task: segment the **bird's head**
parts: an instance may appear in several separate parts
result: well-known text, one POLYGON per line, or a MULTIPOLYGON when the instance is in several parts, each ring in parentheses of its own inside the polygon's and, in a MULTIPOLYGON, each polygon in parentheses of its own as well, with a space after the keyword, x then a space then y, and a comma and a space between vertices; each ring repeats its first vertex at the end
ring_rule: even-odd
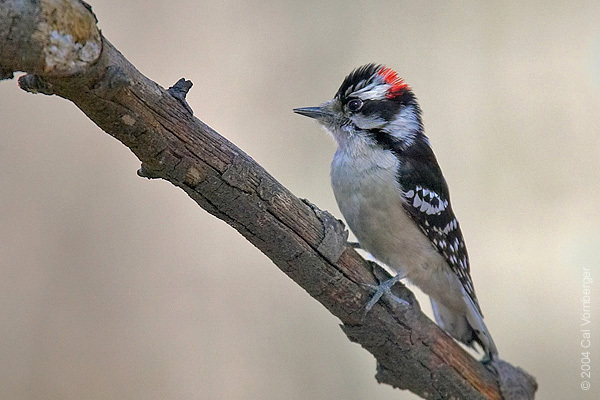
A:
POLYGON ((344 80, 333 99, 316 107, 296 108, 294 112, 315 119, 331 132, 340 146, 355 139, 359 139, 376 142, 385 141, 390 141, 401 147, 408 147, 415 139, 416 135, 422 132, 420 109, 411 88, 393 70, 382 65, 368 64, 354 70, 344 80))

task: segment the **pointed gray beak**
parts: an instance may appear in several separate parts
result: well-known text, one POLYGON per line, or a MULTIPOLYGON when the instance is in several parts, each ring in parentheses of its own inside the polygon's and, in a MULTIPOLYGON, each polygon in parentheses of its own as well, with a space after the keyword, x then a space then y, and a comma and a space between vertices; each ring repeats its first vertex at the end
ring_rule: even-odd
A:
POLYGON ((297 108, 292 110, 298 114, 312 118, 324 123, 332 120, 334 116, 331 111, 331 110, 322 106, 317 107, 311 107, 297 108))

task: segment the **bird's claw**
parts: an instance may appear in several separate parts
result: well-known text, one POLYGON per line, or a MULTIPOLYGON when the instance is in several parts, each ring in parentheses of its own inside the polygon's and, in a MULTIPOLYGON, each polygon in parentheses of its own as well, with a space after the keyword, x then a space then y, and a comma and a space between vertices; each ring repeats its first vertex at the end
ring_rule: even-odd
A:
POLYGON ((374 292, 374 293, 370 299, 364 307, 365 309, 365 316, 372 308, 384 295, 389 296, 393 300, 403 306, 411 306, 408 302, 400 298, 393 294, 391 290, 394 284, 401 280, 404 276, 398 274, 392 278, 385 281, 378 285, 364 284, 362 285, 369 289, 374 292))

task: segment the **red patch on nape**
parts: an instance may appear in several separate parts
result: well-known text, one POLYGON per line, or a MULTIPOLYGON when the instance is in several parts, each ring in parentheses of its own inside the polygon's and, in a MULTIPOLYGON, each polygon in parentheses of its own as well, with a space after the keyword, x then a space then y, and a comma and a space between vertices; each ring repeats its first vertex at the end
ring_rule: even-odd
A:
POLYGON ((393 98, 400 95, 411 88, 406 84, 402 78, 398 77, 397 73, 390 68, 384 67, 379 70, 377 75, 383 76, 384 82, 391 85, 386 94, 386 98, 393 98))

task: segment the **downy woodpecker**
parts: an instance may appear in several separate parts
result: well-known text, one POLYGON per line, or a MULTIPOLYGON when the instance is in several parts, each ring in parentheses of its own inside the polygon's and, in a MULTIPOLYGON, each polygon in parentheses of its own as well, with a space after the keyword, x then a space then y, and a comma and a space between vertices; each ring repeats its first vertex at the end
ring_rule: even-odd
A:
POLYGON ((318 107, 296 108, 294 112, 315 119, 331 133, 338 145, 331 166, 331 181, 336 200, 348 225, 358 240, 361 248, 392 269, 398 275, 380 285, 367 310, 399 279, 407 279, 429 295, 436 320, 440 326, 456 339, 470 346, 476 342, 481 346, 489 359, 497 357, 496 346, 484 322, 472 282, 467 251, 459 225, 451 207, 448 187, 423 128, 420 108, 410 87, 391 69, 381 65, 369 64, 357 69, 347 76, 333 99, 318 107))

